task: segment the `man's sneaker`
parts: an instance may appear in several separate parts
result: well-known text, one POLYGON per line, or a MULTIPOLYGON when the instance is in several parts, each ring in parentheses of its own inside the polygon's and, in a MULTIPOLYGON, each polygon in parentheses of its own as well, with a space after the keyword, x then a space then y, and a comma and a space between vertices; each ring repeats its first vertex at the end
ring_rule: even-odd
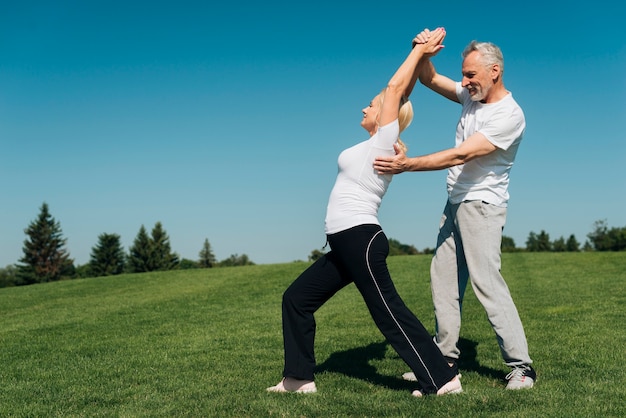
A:
POLYGON ((536 379, 536 371, 530 366, 528 365, 514 366, 512 370, 506 377, 506 380, 508 380, 508 383, 505 389, 512 390, 532 388, 536 379))
POLYGON ((286 377, 281 380, 277 385, 265 389, 269 392, 277 392, 284 393, 288 392, 299 393, 313 393, 317 392, 316 386, 314 381, 306 380, 300 380, 290 377, 286 377))

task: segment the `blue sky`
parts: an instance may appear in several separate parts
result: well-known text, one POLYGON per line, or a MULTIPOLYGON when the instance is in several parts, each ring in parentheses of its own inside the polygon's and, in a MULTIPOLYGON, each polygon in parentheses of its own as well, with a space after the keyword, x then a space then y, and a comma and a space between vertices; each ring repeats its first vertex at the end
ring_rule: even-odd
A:
MULTIPOLYGON (((574 235, 582 244, 596 220, 606 220, 610 227, 626 227, 626 135, 620 129, 626 120, 626 5, 604 0, 587 3, 532 1, 514 7, 499 3, 490 8, 465 2, 357 2, 262 2, 62 1, 2 2, 0 14, 0 268, 19 261, 27 226, 36 218, 44 201, 61 226, 71 256, 78 265, 86 263, 100 233, 118 233, 127 251, 143 224, 149 231, 159 220, 168 234, 174 251, 184 258, 195 259, 207 238, 218 260, 246 253, 257 264, 302 260, 325 243, 323 227, 327 199, 336 174, 336 159, 341 150, 367 138, 360 125, 361 109, 381 89, 408 52, 412 37, 424 27, 446 27, 445 48, 433 59, 438 71, 459 80, 462 48, 473 39, 497 43, 505 56, 505 84, 525 111, 528 126, 511 177, 509 212, 505 234, 523 247, 530 232, 546 231, 552 239, 574 235)), ((434 246, 440 214, 445 202, 445 171, 396 175, 381 207, 380 220, 388 236, 421 249, 434 246)), ((417 85, 412 97, 417 116, 402 136, 413 156, 452 147, 460 107, 417 85)))

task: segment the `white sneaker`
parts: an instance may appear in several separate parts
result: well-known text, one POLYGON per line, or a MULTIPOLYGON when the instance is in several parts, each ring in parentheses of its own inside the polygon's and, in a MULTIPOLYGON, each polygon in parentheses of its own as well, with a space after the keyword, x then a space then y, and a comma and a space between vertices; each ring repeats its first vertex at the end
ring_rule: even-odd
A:
MULTIPOLYGON (((410 381, 417 381, 417 379, 414 373, 412 372, 407 372, 402 375, 403 380, 410 381)), ((448 363, 450 367, 454 367, 454 363, 448 363)), ((458 377, 461 377, 461 375, 462 374, 458 373, 458 377)))
MULTIPOLYGON (((436 394, 438 396, 449 394, 455 394, 463 392, 462 386, 458 375, 454 377, 454 378, 439 389, 436 394)), ((418 397, 422 397, 423 393, 418 390, 414 390, 412 393, 413 396, 418 397)))
POLYGON ((402 375, 402 378, 407 381, 417 381, 417 379, 414 373, 412 372, 407 372, 402 375))
POLYGON ((288 392, 299 393, 313 393, 317 392, 316 386, 314 381, 308 380, 300 380, 290 377, 286 377, 281 380, 277 385, 269 387, 266 390, 269 392, 277 392, 284 393, 288 392))
POLYGON ((514 366, 512 370, 506 377, 506 380, 508 380, 508 383, 505 389, 512 390, 525 389, 532 388, 536 379, 536 373, 532 367, 528 365, 514 366))

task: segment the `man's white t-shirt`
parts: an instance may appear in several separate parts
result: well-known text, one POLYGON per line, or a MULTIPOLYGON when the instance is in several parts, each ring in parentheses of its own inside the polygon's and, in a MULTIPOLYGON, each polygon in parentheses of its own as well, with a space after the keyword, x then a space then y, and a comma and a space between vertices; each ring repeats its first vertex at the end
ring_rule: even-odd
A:
POLYGON ((379 224, 378 217, 378 211, 383 197, 392 179, 392 175, 380 175, 373 169, 373 162, 378 155, 391 156, 396 155, 392 145, 397 141, 399 134, 398 119, 382 127, 369 139, 347 149, 340 154, 338 160, 338 173, 335 184, 330 194, 325 221, 325 234, 332 234, 363 224, 379 224))
POLYGON ((448 168, 447 187, 450 202, 456 204, 468 200, 481 200, 500 207, 506 207, 509 199, 508 187, 509 183, 509 175, 526 126, 524 114, 521 108, 509 93, 497 103, 487 104, 472 101, 468 92, 459 82, 456 87, 458 97, 463 107, 461 116, 457 125, 456 136, 457 148, 463 141, 476 132, 482 133, 497 149, 490 154, 476 158, 464 164, 448 168))

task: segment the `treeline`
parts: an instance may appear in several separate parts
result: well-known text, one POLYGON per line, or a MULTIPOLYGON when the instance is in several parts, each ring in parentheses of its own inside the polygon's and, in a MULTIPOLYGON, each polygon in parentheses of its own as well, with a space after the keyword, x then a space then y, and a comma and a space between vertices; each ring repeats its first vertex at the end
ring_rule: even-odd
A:
POLYGON ((18 263, 0 269, 0 287, 16 286, 78 278, 107 276, 125 273, 138 273, 142 272, 249 265, 255 264, 245 255, 232 255, 226 259, 218 262, 206 238, 196 260, 182 259, 171 249, 168 235, 160 222, 156 223, 149 235, 143 224, 127 254, 124 250, 119 234, 105 233, 98 236, 97 244, 91 249, 90 260, 87 264, 76 266, 65 246, 66 240, 63 235, 60 223, 51 216, 48 205, 44 202, 41 206, 39 216, 24 230, 28 238, 24 241, 23 254, 18 263))
POLYGON ((519 251, 538 252, 567 252, 590 251, 622 251, 626 250, 626 227, 615 227, 609 228, 606 220, 599 220, 594 223, 593 231, 587 235, 587 239, 582 246, 573 234, 566 239, 562 236, 552 241, 549 234, 542 229, 539 234, 531 231, 527 239, 525 248, 516 248, 514 241, 510 238, 503 236, 502 249, 505 252, 519 251))
MULTIPOLYGON (((196 260, 182 259, 171 249, 168 235, 160 222, 156 223, 149 234, 143 224, 127 254, 124 250, 120 236, 116 234, 104 233, 98 236, 97 244, 91 249, 90 260, 87 264, 76 266, 65 246, 66 240, 63 236, 60 224, 50 214, 48 206, 45 202, 41 205, 39 217, 29 225, 25 232, 28 237, 24 242, 23 255, 18 264, 0 268, 0 287, 15 286, 78 278, 107 276, 125 273, 134 273, 169 270, 254 265, 247 255, 233 255, 219 262, 215 258, 209 242, 206 238, 196 260)), ((501 246, 503 252, 567 252, 590 251, 626 251, 626 227, 616 228, 609 228, 606 219, 594 223, 593 231, 587 235, 588 240, 582 246, 574 235, 551 240, 549 234, 543 230, 539 233, 530 232, 524 248, 518 248, 511 237, 503 236, 501 246)), ((403 244, 393 238, 389 239, 390 256, 401 255, 432 254, 435 249, 425 248, 421 252, 411 245, 403 244)), ((312 250, 308 258, 312 263, 324 254, 324 250, 312 250)))
MULTIPOLYGON (((603 220, 594 222, 594 230, 586 236, 588 239, 582 246, 573 234, 566 239, 563 236, 551 241, 549 234, 543 230, 538 234, 534 232, 530 232, 524 247, 517 247, 513 238, 503 235, 501 245, 502 252, 568 252, 591 251, 622 251, 626 250, 626 227, 618 228, 609 228, 606 220, 603 220)), ((417 250, 414 246, 401 243, 395 239, 389 238, 389 256, 400 255, 434 254, 435 248, 425 248, 421 251, 417 250)), ((315 261, 324 254, 323 250, 316 249, 312 251, 308 258, 311 261, 315 261)))

